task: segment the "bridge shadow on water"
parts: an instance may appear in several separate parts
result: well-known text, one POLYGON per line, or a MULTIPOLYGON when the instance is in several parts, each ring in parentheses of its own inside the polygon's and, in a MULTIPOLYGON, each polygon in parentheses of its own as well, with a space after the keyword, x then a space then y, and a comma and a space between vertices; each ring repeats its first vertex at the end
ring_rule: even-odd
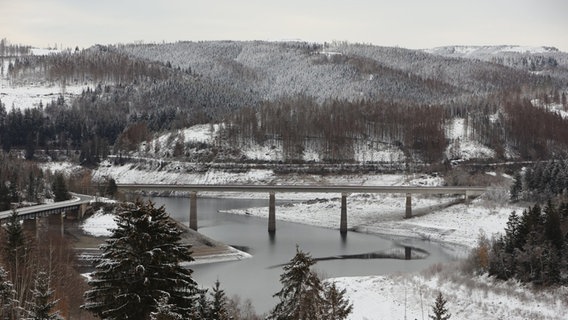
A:
MULTIPOLYGON (((340 255, 324 257, 317 257, 312 260, 319 261, 343 260, 356 259, 362 260, 379 259, 411 260, 426 259, 430 254, 429 252, 423 249, 417 247, 405 246, 399 246, 382 251, 358 254, 340 255)), ((270 269, 283 267, 286 264, 281 264, 268 267, 270 269)))

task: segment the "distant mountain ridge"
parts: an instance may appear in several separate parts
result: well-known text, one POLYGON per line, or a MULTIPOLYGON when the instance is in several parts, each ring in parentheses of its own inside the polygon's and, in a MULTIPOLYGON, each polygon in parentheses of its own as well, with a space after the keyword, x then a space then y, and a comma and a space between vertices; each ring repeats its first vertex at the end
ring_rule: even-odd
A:
POLYGON ((118 50, 139 58, 163 62, 182 69, 189 69, 194 73, 254 94, 261 100, 273 100, 280 97, 300 94, 314 97, 321 101, 329 99, 341 99, 352 100, 363 99, 444 104, 470 99, 472 95, 483 96, 515 87, 535 87, 548 80, 531 71, 547 71, 545 75, 552 75, 554 81, 565 82, 568 78, 568 55, 553 48, 529 51, 534 53, 517 53, 514 46, 480 47, 457 46, 438 48, 427 51, 340 42, 320 44, 296 42, 230 41, 212 41, 208 42, 183 42, 163 44, 140 44, 119 46, 118 50), (523 68, 523 57, 527 66, 523 68))
POLYGON ((541 46, 533 47, 527 46, 501 45, 499 46, 447 46, 424 50, 425 52, 446 57, 469 59, 473 59, 500 64, 509 67, 531 72, 538 72, 542 75, 548 75, 564 82, 568 77, 568 53, 561 51, 554 47, 541 46))

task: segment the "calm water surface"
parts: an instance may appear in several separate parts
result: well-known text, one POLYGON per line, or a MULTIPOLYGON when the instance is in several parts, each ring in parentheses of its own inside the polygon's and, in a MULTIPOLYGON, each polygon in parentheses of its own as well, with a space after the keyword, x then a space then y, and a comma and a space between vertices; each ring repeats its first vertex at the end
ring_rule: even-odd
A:
MULTIPOLYGON (((403 244, 379 236, 349 232, 345 237, 341 236, 338 230, 334 230, 278 221, 278 208, 276 208, 276 234, 272 236, 267 232, 267 219, 222 213, 218 210, 268 206, 268 196, 266 200, 244 199, 198 198, 198 232, 214 239, 239 248, 243 248, 254 257, 238 261, 205 264, 192 266, 194 278, 201 287, 210 288, 218 278, 229 297, 237 293, 242 300, 250 298, 258 313, 268 312, 278 301, 271 296, 281 288, 279 278, 282 271, 281 266, 289 261, 296 253, 296 245, 316 259, 326 259, 347 255, 359 255, 377 252, 404 252, 403 244)), ((316 265, 317 271, 325 277, 357 276, 419 271, 433 264, 447 262, 455 259, 436 244, 412 239, 404 240, 404 245, 427 251, 426 258, 413 260, 389 259, 334 259, 319 261, 316 265)), ((189 199, 155 197, 151 199, 158 205, 164 205, 168 213, 174 218, 189 225, 189 199)), ((339 219, 339 212, 329 212, 331 219, 339 219)))

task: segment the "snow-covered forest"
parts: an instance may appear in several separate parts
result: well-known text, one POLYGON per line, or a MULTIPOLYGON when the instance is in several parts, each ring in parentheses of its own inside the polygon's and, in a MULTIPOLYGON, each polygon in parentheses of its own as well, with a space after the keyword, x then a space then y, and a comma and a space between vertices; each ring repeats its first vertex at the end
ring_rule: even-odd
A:
MULTIPOLYGON (((426 51, 348 43, 258 42, 219 41, 215 42, 183 42, 164 44, 140 44, 92 47, 85 50, 70 50, 44 55, 2 56, 3 82, 7 88, 24 88, 28 85, 59 88, 60 94, 47 99, 10 100, 10 93, 1 99, 10 101, 0 106, 0 141, 4 150, 21 149, 29 160, 39 151, 49 155, 50 150, 80 150, 79 161, 86 164, 96 164, 111 154, 132 152, 159 135, 199 124, 221 124, 217 139, 210 145, 201 145, 198 149, 209 149, 209 156, 199 161, 214 162, 239 161, 328 162, 374 162, 382 160, 361 156, 387 149, 398 149, 407 161, 422 163, 439 163, 462 159, 455 151, 464 142, 473 141, 492 150, 491 160, 541 160, 562 156, 568 144, 565 133, 567 101, 568 55, 551 48, 528 51, 512 48, 440 48, 426 51), (252 157, 240 151, 252 146, 282 150, 280 158, 252 157), (465 125, 465 136, 453 139, 451 131, 456 121, 465 125), (63 94, 78 87, 84 88, 81 93, 70 97, 63 94)), ((181 145, 171 157, 195 161, 191 153, 195 146, 181 145)))
MULTIPOLYGON (((535 237, 533 233, 565 234, 567 214, 558 206, 566 197, 566 161, 568 146, 568 54, 551 47, 532 48, 513 46, 472 47, 458 46, 419 50, 339 42, 329 43, 242 41, 217 41, 150 44, 97 45, 83 50, 38 50, 25 45, 11 45, 5 39, 0 42, 0 209, 57 200, 57 187, 64 182, 70 191, 116 196, 115 183, 147 182, 178 183, 360 183, 383 183, 383 173, 396 173, 398 184, 409 184, 416 175, 436 179, 435 185, 486 185, 491 191, 472 208, 460 205, 437 216, 424 216, 410 222, 380 220, 369 223, 367 218, 376 214, 378 199, 388 207, 399 201, 354 196, 349 198, 362 214, 359 228, 374 233, 396 233, 472 245, 478 233, 456 218, 458 210, 484 213, 468 218, 484 220, 479 229, 503 233, 510 207, 495 208, 511 200, 516 207, 552 199, 549 207, 561 213, 557 224, 551 223, 547 209, 533 217, 540 222, 524 226, 513 214, 509 224, 532 231, 531 243, 505 232, 506 238, 484 239, 474 251, 478 270, 491 273, 502 259, 518 268, 523 281, 551 284, 565 281, 566 254, 559 255, 558 261, 549 259, 557 252, 549 249, 552 236, 535 237), (530 258, 542 239, 549 264, 536 275, 530 273, 541 261, 530 258), (518 242, 516 246, 501 250, 507 241, 518 242)), ((301 222, 305 212, 318 210, 318 205, 300 203, 284 209, 292 221, 301 222)), ((25 283, 13 284, 27 293, 19 298, 21 303, 31 300, 34 283, 29 269, 25 283)), ((349 280, 341 280, 352 298, 357 296, 358 284, 349 280)), ((66 287, 61 277, 51 283, 56 291, 66 287)), ((505 280, 515 277, 498 267, 496 274, 505 280)), ((412 281, 420 286, 437 287, 420 277, 412 281)), ((566 250, 565 238, 554 243, 555 250, 566 250)), ((59 304, 74 305, 72 297, 62 297, 59 304)), ((332 228, 322 215, 315 224, 332 228)), ((388 283, 390 278, 370 278, 369 282, 388 283)), ((355 305, 355 314, 365 313, 360 303, 355 305)), ((77 305, 64 312, 81 313, 77 305)), ((487 282, 476 274, 473 281, 487 282)), ((85 291, 79 285, 67 289, 85 291)), ((459 308, 462 318, 469 310, 459 308)), ((531 207, 522 216, 531 217, 531 207)), ((36 250, 32 258, 42 260, 36 250)))

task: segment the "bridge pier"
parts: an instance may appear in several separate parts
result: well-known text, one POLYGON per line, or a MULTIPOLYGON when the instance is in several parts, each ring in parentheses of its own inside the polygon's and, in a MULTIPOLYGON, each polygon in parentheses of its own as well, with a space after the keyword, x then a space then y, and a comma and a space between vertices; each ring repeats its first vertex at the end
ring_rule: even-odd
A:
POLYGON ((62 212, 60 214, 60 233, 61 237, 64 237, 64 224, 65 214, 66 213, 62 212))
POLYGON ((408 219, 412 217, 412 204, 411 193, 407 193, 406 196, 406 204, 405 219, 408 219))
POLYGON ((273 232, 274 234, 276 230, 275 209, 275 193, 270 191, 269 196, 269 207, 268 228, 268 232, 272 234, 273 232))
POLYGON ((466 205, 469 205, 470 203, 470 195, 468 190, 466 190, 465 193, 465 197, 464 201, 466 205))
POLYGON ((78 210, 78 220, 82 220, 87 209, 87 204, 85 203, 86 204, 81 204, 78 210))
POLYGON ((412 258, 412 248, 410 247, 404 247, 405 251, 405 260, 411 260, 412 258))
POLYGON ((197 218, 197 192, 193 191, 190 194, 190 202, 189 223, 189 227, 193 230, 197 231, 198 227, 197 218))
POLYGON ((341 208, 340 227, 340 233, 342 234, 346 234, 347 232, 347 199, 346 199, 348 194, 344 193, 342 193, 341 198, 341 208))

